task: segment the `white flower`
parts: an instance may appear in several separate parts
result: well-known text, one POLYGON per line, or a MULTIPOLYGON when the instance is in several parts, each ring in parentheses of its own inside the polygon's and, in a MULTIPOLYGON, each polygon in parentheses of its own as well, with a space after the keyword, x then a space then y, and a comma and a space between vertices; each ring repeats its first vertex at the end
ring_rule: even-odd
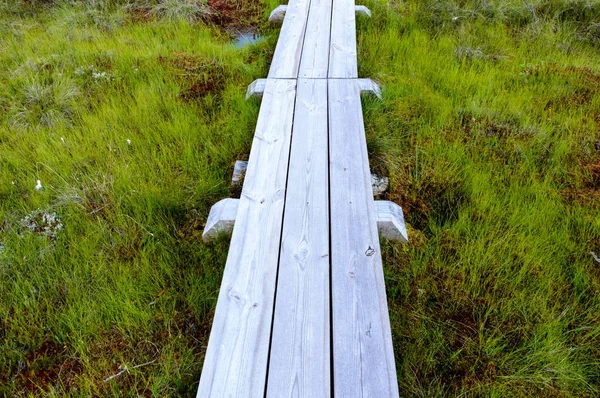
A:
POLYGON ((452 21, 456 21, 460 18, 458 16, 454 16, 453 18, 452 16, 452 21))
POLYGON ((104 79, 108 79, 107 73, 105 72, 92 72, 92 76, 95 80, 104 79))
POLYGON ((131 145, 131 141, 132 140, 128 139, 126 141, 128 145, 131 145))
POLYGON ((44 188, 43 187, 41 183, 41 180, 37 180, 37 185, 35 187, 36 190, 40 190, 44 188))
POLYGON ((65 143, 65 141, 63 137, 60 137, 60 141, 61 140, 64 145, 65 143))

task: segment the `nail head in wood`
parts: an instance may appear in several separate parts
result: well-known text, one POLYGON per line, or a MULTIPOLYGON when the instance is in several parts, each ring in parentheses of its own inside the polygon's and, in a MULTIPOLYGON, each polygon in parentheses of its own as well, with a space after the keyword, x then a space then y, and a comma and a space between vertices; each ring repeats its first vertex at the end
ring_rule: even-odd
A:
POLYGON ((377 224, 380 235, 390 240, 401 242, 408 242, 408 237, 402 209, 399 205, 390 201, 378 200, 375 201, 377 216, 377 224))
POLYGON ((211 209, 204 230, 202 237, 204 242, 209 242, 221 235, 231 235, 234 226, 240 199, 226 198, 214 204, 211 209))

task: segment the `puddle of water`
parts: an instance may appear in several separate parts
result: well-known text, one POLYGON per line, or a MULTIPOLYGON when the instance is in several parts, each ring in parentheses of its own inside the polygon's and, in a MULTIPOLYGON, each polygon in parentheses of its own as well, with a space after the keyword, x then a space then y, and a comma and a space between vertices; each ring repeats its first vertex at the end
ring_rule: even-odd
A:
POLYGON ((234 32, 235 39, 232 44, 237 48, 241 48, 253 45, 266 39, 265 37, 260 35, 256 32, 252 31, 246 31, 242 32, 234 32))

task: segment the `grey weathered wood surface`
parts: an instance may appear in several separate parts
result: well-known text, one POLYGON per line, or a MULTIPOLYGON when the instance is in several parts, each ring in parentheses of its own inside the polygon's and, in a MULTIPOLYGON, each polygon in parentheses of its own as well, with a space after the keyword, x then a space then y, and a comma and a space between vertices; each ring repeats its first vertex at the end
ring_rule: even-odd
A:
POLYGON ((311 0, 306 32, 300 66, 299 77, 306 78, 327 78, 329 59, 329 49, 331 22, 332 0, 311 0))
POLYGON ((356 29, 354 0, 333 0, 330 47, 329 66, 328 76, 331 78, 358 78, 357 63, 356 29))
MULTIPOLYGON (((375 200, 376 217, 379 235, 393 241, 404 242, 408 242, 407 232, 401 207, 395 203, 385 200, 375 200)), ((203 241, 208 242, 220 235, 230 235, 234 227, 238 206, 239 199, 227 198, 216 203, 211 209, 205 228, 203 236, 203 241)), ((373 188, 375 191, 375 184, 373 188)))
POLYGON ((298 79, 297 96, 289 167, 277 289, 267 389, 267 397, 329 397, 330 389, 329 265, 328 164, 327 107, 327 80, 312 80, 298 79))
POLYGON ((400 207, 390 202, 375 205, 373 198, 360 96, 365 91, 382 98, 379 86, 370 79, 357 79, 355 13, 369 13, 367 7, 355 6, 353 0, 291 0, 290 4, 275 9, 271 19, 283 22, 268 78, 257 80, 249 86, 247 95, 263 98, 241 197, 239 201, 218 205, 210 215, 214 231, 233 228, 231 245, 221 287, 198 392, 198 397, 362 397, 398 397, 398 392, 378 233, 391 239, 406 239, 406 230, 400 207))
POLYGON ((365 78, 355 79, 358 85, 361 93, 366 93, 374 95, 378 98, 382 99, 381 89, 378 83, 371 79, 365 78))
MULTIPOLYGON (((283 22, 287 8, 287 5, 278 5, 270 14, 268 20, 271 24, 276 25, 281 25, 283 22)), ((355 5, 355 11, 356 15, 362 15, 366 17, 371 17, 372 13, 368 7, 361 5, 355 5)))
POLYGON ((233 233, 207 349, 197 397, 263 397, 267 363, 276 276, 280 241, 295 95, 296 80, 269 80, 266 84, 251 151, 244 186, 239 204, 237 220, 233 233))
POLYGON ((372 15, 370 9, 365 6, 361 5, 356 5, 355 8, 355 13, 358 15, 362 15, 367 17, 371 17, 372 15))
POLYGON ((276 25, 281 25, 283 22, 287 9, 288 5, 279 5, 271 12, 269 17, 268 20, 271 24, 276 25))
POLYGON ((391 240, 401 242, 407 242, 408 240, 407 232, 402 209, 399 205, 393 202, 385 200, 376 200, 375 202, 377 217, 377 223, 379 235, 391 240))
POLYGON ((202 236, 204 242, 208 242, 215 239, 222 234, 230 234, 233 229, 237 215, 238 207, 239 206, 238 199, 229 198, 225 198, 214 204, 211 208, 202 236))
POLYGON ((262 98, 263 93, 266 85, 267 79, 257 79, 250 84, 247 89, 246 95, 246 99, 249 99, 251 97, 262 98))
POLYGON ((332 299, 333 367, 334 390, 337 397, 398 397, 398 391, 395 367, 375 210, 360 98, 360 89, 355 80, 332 79, 328 81, 329 90, 330 190, 332 299))
POLYGON ((296 0, 291 3, 287 7, 278 42, 276 46, 268 76, 270 78, 297 78, 298 74, 305 34, 310 2, 310 0, 296 0))

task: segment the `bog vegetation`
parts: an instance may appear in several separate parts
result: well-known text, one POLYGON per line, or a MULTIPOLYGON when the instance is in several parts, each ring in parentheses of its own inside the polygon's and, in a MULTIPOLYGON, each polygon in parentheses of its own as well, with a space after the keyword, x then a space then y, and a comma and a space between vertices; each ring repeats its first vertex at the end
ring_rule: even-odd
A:
MULTIPOLYGON (((174 0, 128 1, 0 0, 0 396, 195 396, 228 245, 227 238, 207 246, 199 239, 211 204, 232 194, 229 182, 234 162, 248 155, 260 103, 243 100, 246 84, 266 75, 278 32, 264 23, 276 1, 174 0), (265 36, 264 40, 238 47, 231 36, 250 30, 265 36)), ((400 390, 403 396, 598 396, 600 389, 600 2, 589 0, 367 0, 374 18, 358 21, 359 76, 376 78, 384 88, 382 102, 365 99, 364 108, 372 171, 391 179, 387 198, 403 205, 411 241, 404 245, 382 243, 400 390)))

